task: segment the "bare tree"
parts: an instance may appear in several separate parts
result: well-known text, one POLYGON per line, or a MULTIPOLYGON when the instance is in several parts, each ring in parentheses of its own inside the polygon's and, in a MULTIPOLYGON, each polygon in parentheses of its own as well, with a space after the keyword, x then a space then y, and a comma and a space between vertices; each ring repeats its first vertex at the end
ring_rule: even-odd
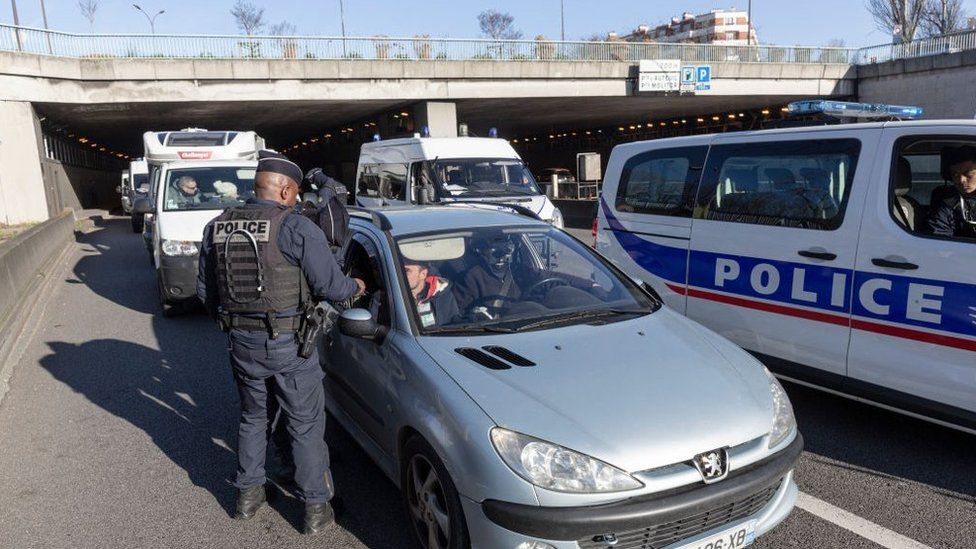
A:
POLYGON ((99 6, 99 0, 78 0, 78 6, 84 18, 89 21, 91 33, 94 33, 94 22, 99 6))
POLYGON ((877 28, 894 36, 898 34, 902 41, 910 41, 914 39, 922 18, 928 0, 866 0, 866 7, 873 17, 877 28), (900 34, 895 32, 900 30, 900 34))
POLYGON ((963 10, 961 0, 929 0, 923 13, 921 25, 923 32, 928 36, 938 36, 947 34, 964 28, 966 24, 966 16, 963 10))
POLYGON ((246 0, 238 0, 231 11, 239 29, 248 36, 251 36, 262 31, 266 25, 264 18, 264 8, 259 8, 246 0))
POLYGON ((297 32, 297 26, 289 21, 281 21, 270 26, 269 30, 269 34, 273 36, 294 36, 297 32))
POLYGON ((486 36, 496 40, 516 40, 522 37, 522 32, 514 28, 513 29, 514 19, 512 15, 494 10, 487 10, 482 12, 477 16, 481 33, 486 36))
POLYGON ((832 38, 825 43, 825 47, 836 48, 842 48, 846 47, 846 40, 839 38, 832 38))

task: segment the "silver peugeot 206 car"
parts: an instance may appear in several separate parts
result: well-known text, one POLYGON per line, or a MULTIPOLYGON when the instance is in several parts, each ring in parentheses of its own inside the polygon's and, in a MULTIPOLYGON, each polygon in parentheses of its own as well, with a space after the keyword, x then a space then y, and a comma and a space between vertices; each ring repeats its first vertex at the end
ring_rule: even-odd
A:
POLYGON ((798 493, 791 472, 803 446, 790 403, 782 387, 757 360, 730 342, 664 306, 648 286, 631 279, 584 244, 552 226, 522 214, 462 205, 352 212, 351 237, 342 251, 346 270, 367 282, 367 293, 343 313, 323 350, 328 410, 400 488, 413 533, 423 548, 667 548, 736 549, 747 545, 788 517, 798 493))

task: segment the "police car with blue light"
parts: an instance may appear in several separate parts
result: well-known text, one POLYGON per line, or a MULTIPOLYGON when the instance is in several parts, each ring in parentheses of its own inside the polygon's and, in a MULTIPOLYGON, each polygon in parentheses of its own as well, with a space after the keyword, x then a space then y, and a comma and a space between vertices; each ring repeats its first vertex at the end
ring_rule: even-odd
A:
POLYGON ((839 124, 684 137, 618 145, 612 152, 597 221, 596 248, 632 276, 646 280, 661 295, 665 303, 747 349, 780 377, 969 432, 976 430, 976 122, 968 120, 911 121, 921 115, 921 108, 814 100, 790 104, 792 114, 866 120, 856 124, 839 124))
POLYGON ((722 337, 662 305, 654 291, 629 277, 593 250, 520 205, 455 203, 444 205, 351 210, 350 235, 339 254, 349 275, 364 280, 367 292, 344 311, 322 350, 327 409, 402 491, 405 511, 417 540, 425 548, 581 549, 671 547, 738 549, 786 519, 798 497, 792 469, 803 447, 790 403, 781 386, 756 359, 722 337))

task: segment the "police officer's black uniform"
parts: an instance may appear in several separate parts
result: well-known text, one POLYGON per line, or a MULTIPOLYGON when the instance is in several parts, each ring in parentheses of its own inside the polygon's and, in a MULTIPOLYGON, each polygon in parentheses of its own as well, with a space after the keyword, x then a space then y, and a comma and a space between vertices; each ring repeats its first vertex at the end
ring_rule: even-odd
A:
MULTIPOLYGON (((316 225, 287 206, 271 200, 251 199, 243 206, 228 210, 205 227, 199 269, 198 294, 208 310, 229 333, 230 357, 242 407, 238 444, 239 465, 235 485, 240 490, 237 518, 250 518, 264 500, 269 388, 276 390, 291 441, 298 496, 306 502, 306 533, 317 533, 314 523, 310 525, 310 511, 325 509, 331 522, 331 509, 326 504, 334 496, 324 438, 325 424, 323 374, 316 351, 307 358, 299 357, 299 332, 303 309, 315 300, 345 300, 357 294, 357 282, 344 276, 329 249, 323 233, 316 225)), ((282 158, 260 160, 258 171, 273 171, 301 181, 301 170, 282 158)))
POLYGON ((959 193, 953 193, 953 195, 944 199, 941 204, 933 205, 937 208, 929 219, 929 227, 932 234, 945 237, 959 237, 976 239, 976 193, 967 195, 959 193))

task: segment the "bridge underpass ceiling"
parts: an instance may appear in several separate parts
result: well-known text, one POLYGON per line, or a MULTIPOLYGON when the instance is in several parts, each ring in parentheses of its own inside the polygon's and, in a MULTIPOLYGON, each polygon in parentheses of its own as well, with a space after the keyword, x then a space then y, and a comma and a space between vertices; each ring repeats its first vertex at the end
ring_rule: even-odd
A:
MULTIPOLYGON (((214 129, 254 130, 266 138, 270 146, 284 147, 311 135, 334 129, 386 113, 407 108, 416 101, 364 100, 353 101, 291 101, 91 104, 35 103, 39 116, 45 117, 47 123, 93 140, 110 148, 139 155, 142 148, 142 132, 195 127, 214 129)), ((489 127, 497 127, 503 136, 512 137, 522 134, 560 129, 598 127, 696 115, 775 107, 805 97, 791 96, 699 96, 516 98, 467 99, 457 100, 459 122, 465 122, 479 135, 485 135, 489 127)))

